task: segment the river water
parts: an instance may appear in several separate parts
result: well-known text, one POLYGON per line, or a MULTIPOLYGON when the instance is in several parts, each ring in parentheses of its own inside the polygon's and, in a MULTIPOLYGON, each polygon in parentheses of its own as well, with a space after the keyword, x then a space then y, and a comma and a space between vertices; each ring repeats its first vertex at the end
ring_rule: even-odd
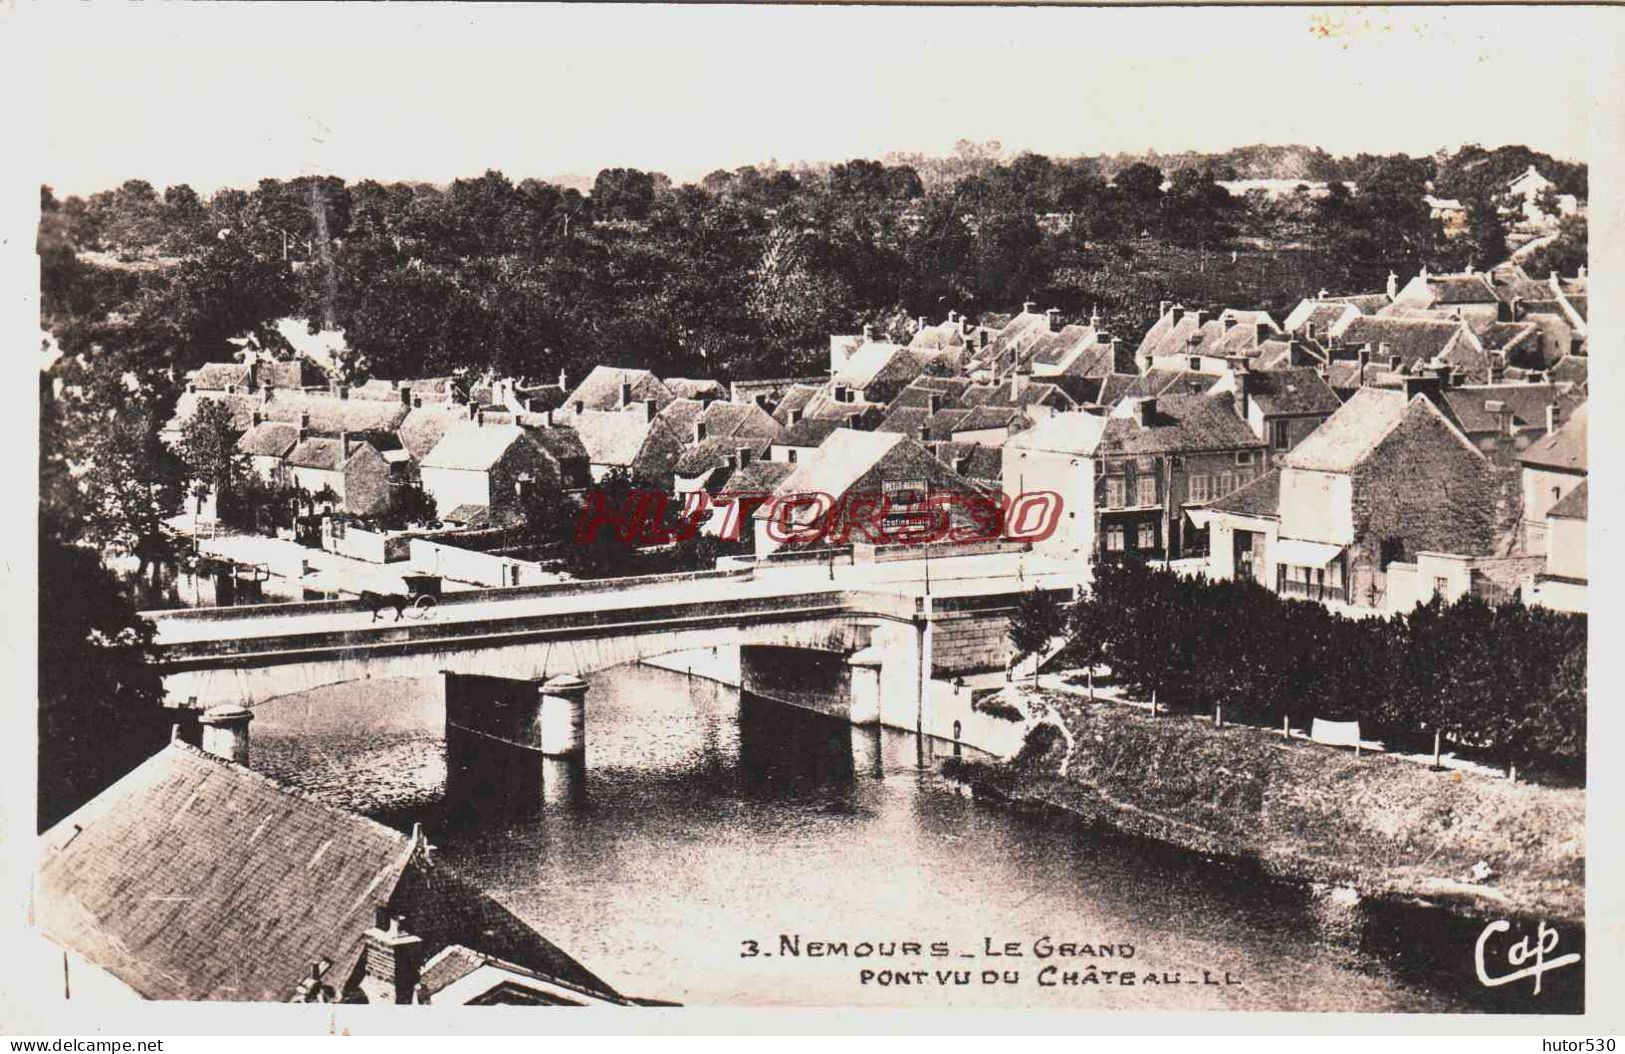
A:
POLYGON ((442 690, 438 680, 360 681, 257 705, 252 764, 270 774, 403 827, 421 821, 441 856, 617 988, 630 995, 701 1005, 1444 1011, 1470 1009, 1463 995, 1439 986, 1399 949, 1348 936, 1349 917, 1306 895, 1201 859, 976 803, 937 770, 952 747, 895 731, 866 729, 669 671, 630 665, 591 676, 586 770, 550 773, 549 803, 527 816, 481 806, 474 818, 446 803, 442 690), (847 942, 850 951, 918 941, 921 956, 811 956, 811 942, 847 942), (1114 958, 1034 956, 1038 939, 1117 952, 1114 958), (1134 970, 1136 984, 1042 984, 1099 970, 1134 970), (927 972, 906 985, 879 983, 882 970, 927 972))

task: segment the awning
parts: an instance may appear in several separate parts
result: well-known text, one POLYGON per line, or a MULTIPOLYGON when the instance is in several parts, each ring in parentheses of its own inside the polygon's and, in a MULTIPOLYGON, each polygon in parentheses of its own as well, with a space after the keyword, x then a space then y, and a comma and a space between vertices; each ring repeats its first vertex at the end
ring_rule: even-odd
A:
POLYGON ((1278 564, 1316 568, 1321 568, 1327 565, 1344 550, 1342 546, 1294 539, 1278 539, 1272 549, 1270 556, 1278 564))
POLYGON ((1195 529, 1201 530, 1207 527, 1213 515, 1212 511, 1206 507, 1184 508, 1185 515, 1195 529))

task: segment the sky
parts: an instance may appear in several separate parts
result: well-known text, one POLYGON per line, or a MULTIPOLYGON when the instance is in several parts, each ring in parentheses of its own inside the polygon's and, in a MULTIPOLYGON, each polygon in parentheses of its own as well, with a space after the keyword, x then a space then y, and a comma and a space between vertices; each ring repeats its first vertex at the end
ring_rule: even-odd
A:
POLYGON ((1567 158, 1590 160, 1589 131, 1610 81, 1595 59, 1619 54, 1620 11, 1492 8, 1065 9, 1061 8, 381 5, 47 4, 24 0, 10 18, 40 94, 40 179, 65 197, 141 177, 160 187, 185 181, 201 192, 309 173, 440 182, 497 168, 513 178, 586 175, 618 164, 663 171, 680 180, 767 159, 834 161, 898 151, 945 155, 961 137, 1054 155, 1127 151, 1219 150, 1252 143, 1304 143, 1336 153, 1426 152, 1463 143, 1523 143, 1567 158))

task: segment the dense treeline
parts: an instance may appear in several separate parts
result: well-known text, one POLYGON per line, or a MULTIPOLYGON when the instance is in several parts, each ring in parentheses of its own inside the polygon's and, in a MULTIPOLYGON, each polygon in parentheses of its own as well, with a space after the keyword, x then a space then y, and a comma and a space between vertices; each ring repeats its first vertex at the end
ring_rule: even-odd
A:
POLYGON ((1401 748, 1431 750, 1435 730, 1446 748, 1567 777, 1584 776, 1586 618, 1511 603, 1494 607, 1471 595, 1449 606, 1436 601, 1390 618, 1346 619, 1310 602, 1284 600, 1252 583, 1191 579, 1134 563, 1097 567, 1093 590, 1072 611, 1067 660, 1081 664, 1106 663, 1129 692, 1170 709, 1206 714, 1222 705, 1225 719, 1280 729, 1284 718, 1303 729, 1315 718, 1360 721, 1362 733, 1401 748))
POLYGON ((1486 204, 1468 239, 1445 239, 1420 199, 1431 178, 1472 200, 1532 158, 1581 190, 1585 171, 1519 148, 1465 149, 1447 158, 1326 158, 1302 148, 1263 148, 1170 160, 1007 158, 992 144, 965 144, 950 158, 912 163, 859 160, 828 166, 746 167, 678 187, 658 173, 608 168, 587 192, 493 172, 443 186, 305 177, 200 196, 184 185, 160 190, 138 179, 82 200, 42 192, 41 248, 46 321, 66 350, 121 344, 144 366, 187 368, 224 353, 224 341, 289 313, 344 330, 359 359, 346 367, 384 377, 489 368, 541 377, 606 360, 677 375, 816 373, 826 336, 874 321, 902 336, 903 321, 924 312, 1007 310, 1029 298, 1077 316, 1098 305, 1112 324, 1131 337, 1149 323, 1158 298, 1186 295, 1184 278, 1202 273, 1204 293, 1282 311, 1306 291, 1380 287, 1387 273, 1500 259, 1505 237, 1486 204), (1295 167, 1308 178, 1339 170, 1359 187, 1327 198, 1234 199, 1213 180, 1295 167))

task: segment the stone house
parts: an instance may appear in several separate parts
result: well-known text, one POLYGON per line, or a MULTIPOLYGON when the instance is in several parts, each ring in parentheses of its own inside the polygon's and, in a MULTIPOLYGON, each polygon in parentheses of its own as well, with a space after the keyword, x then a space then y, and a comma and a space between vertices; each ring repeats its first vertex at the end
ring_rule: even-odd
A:
POLYGON ((1245 359, 1238 359, 1228 376, 1214 386, 1214 393, 1229 391, 1234 395, 1236 408, 1256 437, 1266 443, 1266 459, 1276 458, 1292 450, 1342 405, 1342 401, 1315 368, 1297 367, 1255 372, 1249 368, 1245 359))
POLYGON ((526 505, 533 493, 547 494, 562 487, 562 473, 555 459, 524 429, 515 424, 465 422, 449 430, 423 460, 419 469, 422 488, 433 500, 440 516, 464 506, 485 507, 490 524, 507 525, 524 520, 526 505))
POLYGON ((1588 430, 1588 403, 1576 407, 1565 422, 1530 444, 1517 455, 1521 470, 1521 503, 1525 551, 1535 556, 1550 552, 1548 515, 1550 510, 1586 481, 1588 470, 1587 434, 1588 430))
MULTIPOLYGON (((978 489, 931 453, 927 447, 901 434, 838 429, 821 444, 816 457, 798 461, 773 491, 775 499, 797 495, 819 495, 827 497, 823 506, 805 506, 790 518, 794 526, 809 526, 810 519, 839 506, 851 496, 884 495, 892 509, 885 522, 888 529, 898 528, 910 511, 935 493, 970 494, 978 489)), ((774 506, 764 505, 752 513, 756 555, 761 556, 777 551, 786 543, 768 525, 774 506)), ((865 541, 868 536, 861 528, 853 531, 850 541, 865 541)), ((826 544, 839 544, 838 538, 826 544)))
POLYGON ((1360 390, 1309 437, 1279 460, 1278 504, 1279 532, 1265 559, 1273 569, 1273 588, 1281 594, 1367 606, 1383 606, 1388 564, 1413 561, 1419 553, 1483 556, 1493 552, 1496 481, 1490 462, 1424 393, 1369 388, 1360 390))
POLYGON ((1201 524, 1188 514, 1247 483, 1267 467, 1264 445, 1237 414, 1231 395, 1177 395, 1126 400, 1105 417, 1081 413, 1058 414, 1005 442, 1004 485, 1007 496, 1035 490, 1060 492, 1063 499, 1062 529, 1052 547, 1081 548, 1101 559, 1178 559, 1204 552, 1207 543, 1201 524))
POLYGON ((286 457, 286 479, 312 497, 330 488, 337 500, 322 503, 325 508, 358 516, 370 516, 385 512, 393 500, 391 463, 371 438, 342 433, 336 436, 308 436, 296 444, 286 457))

